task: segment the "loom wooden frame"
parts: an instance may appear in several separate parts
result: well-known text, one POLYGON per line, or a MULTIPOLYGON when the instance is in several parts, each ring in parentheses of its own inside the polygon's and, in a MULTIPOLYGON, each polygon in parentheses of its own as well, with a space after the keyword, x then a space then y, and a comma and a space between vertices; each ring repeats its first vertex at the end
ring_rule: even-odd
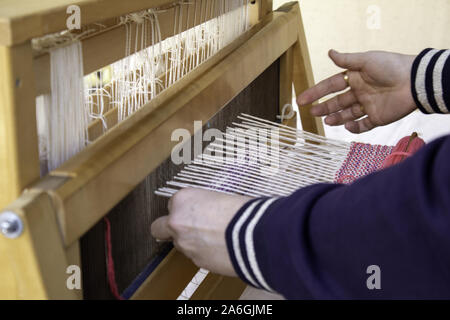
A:
MULTIPOLYGON (((280 106, 292 101, 292 83, 297 93, 314 84, 308 51, 298 3, 289 3, 273 12, 271 0, 257 1, 258 24, 242 36, 131 116, 46 177, 39 179, 39 165, 35 111, 36 77, 33 71, 36 66, 30 42, 30 38, 63 29, 64 9, 70 4, 79 4, 87 14, 82 23, 94 23, 95 14, 104 9, 102 18, 109 18, 150 7, 156 7, 173 1, 151 1, 137 0, 124 2, 120 0, 90 0, 79 1, 59 0, 60 6, 50 8, 45 6, 52 1, 44 1, 44 9, 34 12, 24 11, 0 20, 0 65, 5 72, 0 77, 0 164, 0 206, 19 215, 26 226, 23 233, 18 239, 10 239, 0 236, 0 254, 8 258, 0 261, 0 297, 15 299, 79 299, 83 296, 79 290, 70 291, 66 287, 66 267, 73 264, 80 265, 78 240, 86 232, 169 155, 173 146, 160 142, 176 128, 189 128, 194 120, 208 120, 276 60, 280 58, 280 106), (122 168, 135 167, 132 173, 122 168), (240 70, 240 76, 236 77, 236 70, 240 70), (152 148, 160 152, 151 152, 152 148)), ((175 299, 198 269, 187 258, 173 249, 134 295, 133 299, 175 299)), ((245 285, 239 280, 210 274, 193 297, 197 299, 215 298, 232 299, 239 297, 245 285)), ((308 114, 310 105, 301 109, 302 127, 308 131, 323 134, 322 122, 308 114)))

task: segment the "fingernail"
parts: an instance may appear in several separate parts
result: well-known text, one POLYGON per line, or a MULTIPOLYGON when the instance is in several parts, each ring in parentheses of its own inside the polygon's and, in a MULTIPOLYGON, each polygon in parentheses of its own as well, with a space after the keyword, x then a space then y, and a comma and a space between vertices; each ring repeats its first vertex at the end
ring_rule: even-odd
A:
POLYGON ((330 54, 328 55, 336 55, 341 54, 339 52, 333 49, 331 51, 330 49, 330 54))

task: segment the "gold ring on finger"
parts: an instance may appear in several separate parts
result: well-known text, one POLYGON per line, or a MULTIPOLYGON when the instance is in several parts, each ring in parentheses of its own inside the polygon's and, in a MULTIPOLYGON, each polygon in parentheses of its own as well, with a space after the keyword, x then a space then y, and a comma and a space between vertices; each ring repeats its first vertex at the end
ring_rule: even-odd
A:
POLYGON ((344 81, 346 82, 347 87, 350 87, 349 78, 348 71, 344 71, 346 72, 343 72, 344 81))
POLYGON ((361 105, 359 106, 361 113, 365 114, 365 109, 363 105, 361 105))

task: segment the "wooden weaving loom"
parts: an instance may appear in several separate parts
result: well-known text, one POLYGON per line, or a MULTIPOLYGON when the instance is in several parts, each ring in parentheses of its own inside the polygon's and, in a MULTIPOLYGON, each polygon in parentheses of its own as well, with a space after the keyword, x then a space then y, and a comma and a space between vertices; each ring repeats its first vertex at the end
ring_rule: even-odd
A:
MULTIPOLYGON (((122 293, 141 276, 141 280, 128 296, 132 299, 176 299, 199 269, 192 262, 175 250, 150 238, 149 226, 154 219, 167 213, 166 200, 153 195, 153 191, 179 170, 170 161, 171 150, 176 143, 170 140, 173 129, 185 128, 195 135, 193 123, 200 120, 208 127, 215 127, 222 131, 241 111, 274 121, 284 105, 292 102, 292 83, 297 94, 314 84, 307 45, 298 2, 291 2, 274 11, 270 0, 249 1, 251 28, 153 99, 139 110, 103 134, 98 120, 89 127, 89 139, 94 142, 60 166, 41 177, 36 114, 36 97, 50 90, 49 55, 35 55, 31 39, 66 30, 67 6, 76 5, 80 6, 82 27, 100 22, 106 26, 110 20, 129 13, 155 8, 165 8, 159 17, 163 39, 173 36, 176 31, 172 23, 175 10, 200 10, 213 7, 218 0, 189 1, 177 7, 180 1, 166 0, 40 0, 5 0, 0 3, 0 134, 0 209, 0 215, 12 214, 24 228, 17 237, 10 238, 0 233, 0 299, 113 299, 107 282, 103 217, 108 216, 111 222, 118 289, 122 293), (66 268, 72 265, 82 266, 83 290, 68 290, 66 268), (149 272, 144 271, 156 259, 162 260, 149 272)), ((94 72, 124 57, 124 26, 104 30, 82 39, 84 75, 94 72)), ((240 280, 209 274, 191 299, 237 299, 246 286, 240 280)), ((303 130, 323 135, 322 122, 310 115, 308 105, 300 109, 303 130)), ((181 31, 195 26, 203 21, 192 18, 181 31)), ((117 115, 106 119, 113 125, 117 122, 117 115)), ((3 225, 3 230, 16 227, 3 225)), ((295 118, 288 123, 295 127, 295 118)))

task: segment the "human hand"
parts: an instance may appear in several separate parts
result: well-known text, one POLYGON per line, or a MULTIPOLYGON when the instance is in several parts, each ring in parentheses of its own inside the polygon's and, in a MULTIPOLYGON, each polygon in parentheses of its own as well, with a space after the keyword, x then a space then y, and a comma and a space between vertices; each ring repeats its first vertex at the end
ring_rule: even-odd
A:
MULTIPOLYGON (((348 70, 350 89, 322 103, 316 105, 311 108, 311 114, 315 116, 326 116, 325 123, 332 126, 345 124, 345 128, 353 133, 360 133, 368 131, 378 126, 383 126, 398 120, 412 112, 417 108, 414 102, 411 91, 411 69, 415 56, 379 51, 371 51, 363 53, 339 53, 330 49, 329 56, 336 65, 348 70)), ((339 92, 347 88, 347 84, 342 73, 340 73, 320 82, 302 93, 297 100, 299 106, 309 104, 329 94, 339 92)))
POLYGON ((154 221, 151 227, 151 233, 156 239, 163 240, 173 240, 174 246, 194 262, 199 267, 204 268, 212 272, 228 276, 237 276, 233 267, 229 256, 225 238, 225 231, 230 221, 242 206, 252 198, 247 197, 230 195, 199 189, 190 188, 181 190, 170 199, 168 204, 169 214, 154 221))

